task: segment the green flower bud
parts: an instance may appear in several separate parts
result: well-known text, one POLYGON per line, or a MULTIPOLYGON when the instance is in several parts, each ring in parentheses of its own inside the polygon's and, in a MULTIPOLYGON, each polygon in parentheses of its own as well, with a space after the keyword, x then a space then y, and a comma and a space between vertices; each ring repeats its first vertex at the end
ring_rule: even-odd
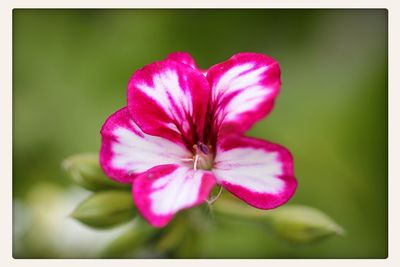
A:
POLYGON ((292 242, 303 243, 311 242, 322 238, 336 234, 340 235, 344 235, 344 229, 334 222, 331 218, 321 211, 311 207, 299 205, 287 205, 271 210, 264 210, 256 209, 233 200, 219 199, 214 205, 213 207, 216 212, 241 219, 267 224, 282 238, 292 242))
POLYGON ((63 167, 75 183, 89 190, 93 191, 97 191, 107 189, 129 189, 130 185, 123 184, 115 182, 105 175, 99 164, 99 158, 98 154, 94 153, 84 153, 80 154, 74 155, 64 160, 62 164, 63 167))
POLYGON ((114 190, 115 191, 104 191, 95 193, 85 200, 75 209, 71 215, 74 218, 84 224, 96 228, 109 228, 131 220, 137 214, 130 192, 114 190))
POLYGON ((344 229, 334 222, 331 218, 321 211, 311 207, 298 205, 291 205, 287 206, 284 206, 270 212, 268 216, 271 226, 279 236, 289 241, 300 243, 305 243, 320 239, 332 235, 337 234, 341 235, 344 234, 344 229))

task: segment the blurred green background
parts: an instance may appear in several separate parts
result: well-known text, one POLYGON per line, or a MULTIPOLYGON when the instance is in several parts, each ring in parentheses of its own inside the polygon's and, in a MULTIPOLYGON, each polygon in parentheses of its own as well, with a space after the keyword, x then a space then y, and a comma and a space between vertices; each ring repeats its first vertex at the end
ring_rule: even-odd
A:
MULTIPOLYGON (((13 223, 13 254, 15 258, 77 258, 98 257, 99 250, 121 233, 119 229, 96 231, 82 225, 67 216, 88 193, 75 186, 60 169, 61 160, 73 154, 100 150, 100 128, 109 115, 126 104, 126 91, 127 81, 135 70, 151 62, 165 58, 168 53, 175 51, 189 51, 202 69, 225 60, 235 53, 249 51, 264 53, 279 60, 282 71, 282 89, 272 113, 248 133, 283 145, 290 149, 295 159, 295 172, 300 186, 290 203, 306 204, 321 209, 346 229, 346 236, 338 236, 303 246, 291 244, 250 223, 226 218, 215 218, 218 226, 200 235, 196 244, 198 251, 197 257, 210 258, 387 258, 388 234, 387 192, 388 180, 388 93, 387 10, 113 10, 31 10, 13 9, 13 223)), ((142 253, 141 257, 159 257, 142 253)))

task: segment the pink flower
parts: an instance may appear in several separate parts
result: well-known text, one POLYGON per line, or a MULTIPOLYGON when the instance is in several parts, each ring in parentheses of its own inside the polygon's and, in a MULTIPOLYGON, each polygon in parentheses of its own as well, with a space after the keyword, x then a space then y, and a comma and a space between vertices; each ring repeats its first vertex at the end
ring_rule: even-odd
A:
POLYGON ((213 66, 206 71, 199 70, 189 54, 181 52, 169 54, 167 59, 147 65, 133 74, 128 85, 127 106, 119 110, 107 119, 101 130, 102 144, 100 155, 100 163, 106 174, 113 179, 122 183, 132 183, 133 199, 144 218, 155 227, 165 226, 179 210, 191 207, 205 202, 212 188, 218 184, 252 206, 262 209, 271 209, 283 204, 291 198, 298 184, 293 173, 293 161, 290 152, 282 146, 258 139, 244 136, 244 132, 270 112, 280 88, 280 65, 273 59, 265 55, 254 53, 239 53, 224 62, 213 66))

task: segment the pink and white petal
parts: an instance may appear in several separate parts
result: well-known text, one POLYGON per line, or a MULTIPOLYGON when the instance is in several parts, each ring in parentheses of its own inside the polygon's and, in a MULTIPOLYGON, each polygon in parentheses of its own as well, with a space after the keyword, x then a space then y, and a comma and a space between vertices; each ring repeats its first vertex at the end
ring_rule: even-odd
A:
POLYGON ((235 55, 228 60, 219 64, 212 66, 207 73, 207 78, 211 87, 211 105, 214 116, 214 126, 220 133, 229 132, 243 133, 247 130, 256 122, 264 117, 271 111, 275 99, 279 92, 281 83, 280 76, 280 68, 278 62, 272 58, 262 54, 254 53, 240 53, 235 55))
POLYGON ((181 63, 186 64, 192 67, 193 68, 199 70, 205 77, 207 74, 208 69, 199 69, 195 61, 188 52, 174 52, 170 54, 169 54, 167 58, 181 63))
POLYGON ((166 138, 174 141, 183 139, 186 144, 190 145, 202 138, 205 118, 209 95, 209 86, 207 81, 200 71, 196 70, 185 64, 172 60, 168 59, 163 61, 152 63, 135 72, 129 82, 128 89, 128 107, 136 122, 143 131, 149 134, 166 138))
POLYGON ((170 59, 184 64, 188 65, 194 69, 198 69, 197 65, 195 61, 191 56, 189 53, 185 52, 172 52, 174 53, 170 53, 167 57, 167 59, 170 59))
POLYGON ((224 139, 218 144, 213 172, 218 182, 226 189, 249 204, 257 208, 264 209, 271 209, 286 203, 293 195, 297 186, 297 182, 294 176, 293 169, 293 160, 290 152, 282 146, 258 139, 240 136, 232 136, 224 139))
POLYGON ((131 182, 134 177, 157 165, 175 163, 177 164, 182 163, 182 159, 191 157, 191 154, 183 143, 175 142, 159 137, 146 134, 135 124, 127 107, 125 107, 112 114, 105 122, 101 130, 102 142, 100 154, 100 164, 106 174, 113 179, 119 182, 126 183, 131 182))
POLYGON ((137 177, 134 181, 132 190, 134 201, 138 209, 145 219, 151 224, 156 227, 163 227, 172 219, 175 213, 181 210, 203 203, 206 199, 210 191, 215 184, 215 178, 211 172, 199 170, 196 171, 190 168, 177 165, 165 165, 155 167, 143 174, 137 177))

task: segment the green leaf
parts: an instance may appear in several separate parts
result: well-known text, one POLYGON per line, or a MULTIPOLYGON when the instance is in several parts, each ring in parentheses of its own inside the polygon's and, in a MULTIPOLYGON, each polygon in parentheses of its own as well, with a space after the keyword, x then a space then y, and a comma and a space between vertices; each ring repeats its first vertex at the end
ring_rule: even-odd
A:
POLYGON ((244 219, 264 222, 268 216, 268 211, 257 209, 250 206, 242 202, 234 200, 230 200, 222 198, 220 198, 212 205, 212 209, 216 211, 217 213, 244 219))
POLYGON ((344 229, 331 219, 328 215, 317 209, 311 207, 300 205, 289 205, 287 206, 283 206, 270 212, 269 217, 271 225, 278 235, 287 240, 298 243, 308 243, 326 237, 333 235, 344 235, 344 229))
POLYGON ((73 212, 71 216, 82 223, 95 228, 109 228, 123 223, 133 219, 137 212, 132 200, 130 192, 114 190, 115 191, 104 191, 95 193, 81 203, 73 212))
POLYGON ((64 160, 62 164, 63 168, 72 179, 76 183, 81 186, 89 190, 94 191, 98 191, 106 189, 130 189, 130 185, 123 184, 115 182, 105 175, 99 164, 99 155, 96 153, 83 153, 71 156, 64 160))

